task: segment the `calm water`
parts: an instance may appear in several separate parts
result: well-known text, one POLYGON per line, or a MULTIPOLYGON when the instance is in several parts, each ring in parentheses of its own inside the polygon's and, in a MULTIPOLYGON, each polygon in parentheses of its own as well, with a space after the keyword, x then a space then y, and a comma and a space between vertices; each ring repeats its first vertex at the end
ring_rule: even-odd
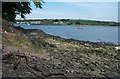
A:
POLYGON ((21 24, 17 24, 17 26, 20 26, 26 29, 40 29, 47 33, 51 35, 64 37, 65 38, 71 38, 79 40, 87 41, 98 42, 107 42, 111 43, 118 44, 118 26, 73 26, 75 25, 67 26, 62 26, 58 25, 60 26, 56 25, 58 26, 53 25, 55 26, 49 25, 31 25, 21 24))

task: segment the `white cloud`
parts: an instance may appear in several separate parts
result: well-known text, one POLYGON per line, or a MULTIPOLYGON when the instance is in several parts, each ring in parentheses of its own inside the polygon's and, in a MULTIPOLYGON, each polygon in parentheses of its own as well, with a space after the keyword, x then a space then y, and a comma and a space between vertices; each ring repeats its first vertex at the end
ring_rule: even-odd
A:
POLYGON ((61 10, 51 9, 53 10, 46 8, 43 10, 33 9, 32 14, 26 16, 27 19, 33 19, 48 18, 73 18, 88 19, 98 20, 113 21, 118 21, 118 12, 117 5, 116 1, 115 3, 107 3, 105 2, 101 3, 103 2, 99 3, 93 3, 95 2, 89 3, 90 2, 86 3, 88 2, 83 3, 85 2, 79 3, 81 2, 75 3, 77 2, 73 3, 75 2, 71 3, 73 2, 65 2, 64 5, 71 4, 69 5, 77 7, 75 9, 71 8, 73 9, 69 8, 65 8, 64 10, 62 9, 63 10, 59 9, 61 10), (70 12, 66 12, 66 10, 68 11, 70 12), (72 10, 74 11, 69 11, 72 10))
MULTIPOLYGON (((56 11, 52 12, 54 11, 40 10, 42 11, 37 10, 33 10, 31 14, 30 15, 26 15, 26 19, 34 19, 47 18, 68 18, 72 17, 71 18, 75 16, 73 15, 62 12, 54 12, 56 11)), ((19 15, 17 18, 18 19, 20 19, 19 15)))
POLYGON ((80 7, 80 12, 79 10, 80 15, 76 14, 75 16, 80 18, 87 19, 99 20, 110 21, 116 21, 117 23, 118 19, 118 5, 117 4, 119 3, 115 2, 77 2, 79 3, 73 2, 74 3, 70 2, 66 2, 66 4, 69 4, 75 6, 79 9, 80 7))
POLYGON ((45 2, 119 2, 119 0, 45 0, 45 2))

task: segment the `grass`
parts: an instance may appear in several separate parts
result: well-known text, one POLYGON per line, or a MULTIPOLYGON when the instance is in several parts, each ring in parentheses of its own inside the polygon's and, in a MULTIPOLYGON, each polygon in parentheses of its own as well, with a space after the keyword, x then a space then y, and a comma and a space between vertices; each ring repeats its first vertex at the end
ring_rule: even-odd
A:
POLYGON ((96 43, 84 41, 80 41, 72 39, 65 39, 57 36, 53 36, 45 33, 43 31, 37 30, 33 29, 35 30, 26 30, 22 28, 18 27, 14 28, 15 27, 9 27, 9 25, 5 25, 8 27, 4 27, 6 31, 7 30, 10 30, 7 32, 12 32, 13 30, 16 35, 16 38, 11 41, 7 40, 8 39, 3 39, 3 43, 7 45, 12 45, 16 47, 25 47, 29 49, 30 51, 31 49, 37 52, 44 50, 48 50, 52 52, 53 52, 52 50, 56 49, 60 51, 60 50, 62 51, 77 52, 87 53, 94 54, 102 56, 113 56, 117 53, 116 52, 114 48, 115 46, 111 44, 106 44, 96 43), (18 34, 20 33, 21 35, 18 34), (24 36, 23 34, 24 32, 24 36))

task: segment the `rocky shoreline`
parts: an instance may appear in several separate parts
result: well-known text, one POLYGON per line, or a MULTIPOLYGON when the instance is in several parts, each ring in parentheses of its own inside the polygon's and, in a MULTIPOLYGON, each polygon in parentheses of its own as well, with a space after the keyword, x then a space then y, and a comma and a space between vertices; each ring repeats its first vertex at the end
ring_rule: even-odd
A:
POLYGON ((4 27, 3 28, 3 39, 2 37, 3 42, 2 51, 3 51, 2 55, 3 67, 3 77, 103 77, 107 78, 120 77, 120 55, 116 49, 115 48, 116 45, 110 44, 100 43, 96 43, 80 41, 75 40, 71 39, 66 39, 59 37, 57 37, 46 34, 42 31, 34 29, 35 30, 26 30, 22 28, 18 27, 14 27, 9 25, 4 27))

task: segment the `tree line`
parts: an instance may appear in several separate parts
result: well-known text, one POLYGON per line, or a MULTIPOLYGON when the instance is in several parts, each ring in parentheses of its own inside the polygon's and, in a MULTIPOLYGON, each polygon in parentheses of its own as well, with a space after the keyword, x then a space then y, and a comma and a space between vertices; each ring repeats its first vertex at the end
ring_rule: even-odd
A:
POLYGON ((16 20, 16 23, 25 23, 34 24, 47 25, 97 25, 110 26, 120 26, 120 23, 116 22, 111 22, 103 21, 89 20, 75 19, 31 19, 27 20, 26 21, 24 20, 16 20))

